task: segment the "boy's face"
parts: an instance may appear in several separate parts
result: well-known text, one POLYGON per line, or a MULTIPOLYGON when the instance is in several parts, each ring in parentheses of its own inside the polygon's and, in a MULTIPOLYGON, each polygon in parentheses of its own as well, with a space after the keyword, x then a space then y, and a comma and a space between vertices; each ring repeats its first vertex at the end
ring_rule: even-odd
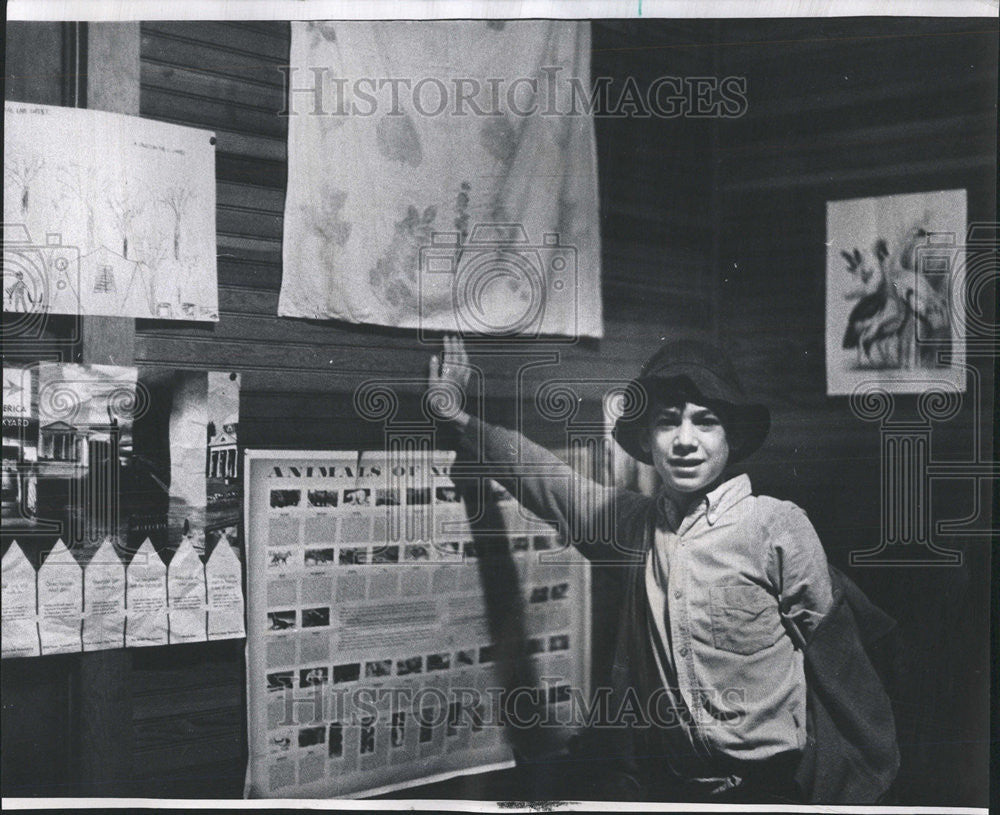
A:
POLYGON ((654 465, 668 490, 678 493, 695 493, 711 487, 721 476, 728 461, 730 450, 726 432, 717 414, 707 407, 686 402, 683 406, 656 406, 650 412, 648 433, 642 445, 650 452, 654 465))

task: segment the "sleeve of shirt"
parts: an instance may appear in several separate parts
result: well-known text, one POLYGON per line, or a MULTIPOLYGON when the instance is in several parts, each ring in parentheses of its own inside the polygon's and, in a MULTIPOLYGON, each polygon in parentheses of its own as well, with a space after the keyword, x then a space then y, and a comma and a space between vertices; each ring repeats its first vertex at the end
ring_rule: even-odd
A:
POLYGON ((789 502, 768 501, 771 511, 765 512, 764 525, 769 544, 767 573, 777 591, 782 615, 798 631, 800 644, 808 641, 816 627, 833 605, 832 590, 826 556, 817 534, 803 509, 789 502))
POLYGON ((488 466, 492 477, 500 483, 528 509, 541 518, 556 525, 585 556, 606 560, 618 553, 627 554, 637 543, 623 539, 629 536, 626 527, 646 498, 640 494, 612 488, 582 476, 551 452, 517 432, 481 421, 473 416, 464 428, 459 429, 459 447, 488 466), (610 546, 615 539, 619 541, 618 546, 610 546))

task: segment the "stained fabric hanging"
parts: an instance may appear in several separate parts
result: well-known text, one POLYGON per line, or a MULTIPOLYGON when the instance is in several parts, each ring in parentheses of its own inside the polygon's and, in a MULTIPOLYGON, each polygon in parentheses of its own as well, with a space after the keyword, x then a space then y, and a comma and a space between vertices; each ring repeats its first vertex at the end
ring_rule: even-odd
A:
POLYGON ((278 311, 280 315, 500 336, 598 337, 602 335, 596 158, 591 100, 589 23, 571 21, 451 22, 293 22, 289 79, 288 187, 284 224, 283 281, 278 311))

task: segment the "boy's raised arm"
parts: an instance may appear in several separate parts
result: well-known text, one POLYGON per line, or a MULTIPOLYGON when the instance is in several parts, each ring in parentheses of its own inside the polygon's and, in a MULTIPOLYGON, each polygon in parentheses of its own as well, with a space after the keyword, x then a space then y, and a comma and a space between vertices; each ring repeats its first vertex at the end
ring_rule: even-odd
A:
POLYGON ((646 499, 637 494, 611 488, 581 475, 548 450, 515 431, 486 423, 469 414, 462 406, 471 371, 463 343, 458 339, 446 337, 443 358, 431 357, 428 381, 428 403, 434 410, 434 405, 448 406, 448 410, 438 412, 438 418, 450 420, 458 431, 460 444, 466 452, 476 457, 482 455, 490 477, 498 481, 528 509, 545 520, 554 523, 585 555, 606 557, 608 548, 620 530, 622 516, 646 499))

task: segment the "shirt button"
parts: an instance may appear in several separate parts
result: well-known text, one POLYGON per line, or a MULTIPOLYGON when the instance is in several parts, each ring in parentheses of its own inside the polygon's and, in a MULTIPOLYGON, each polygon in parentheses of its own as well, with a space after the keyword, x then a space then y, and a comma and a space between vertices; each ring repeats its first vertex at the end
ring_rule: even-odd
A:
POLYGON ((674 593, 674 598, 679 600, 682 596, 682 592, 680 590, 676 590, 674 593))
POLYGON ((679 655, 684 658, 686 658, 690 652, 688 648, 686 647, 682 647, 679 652, 679 655))

